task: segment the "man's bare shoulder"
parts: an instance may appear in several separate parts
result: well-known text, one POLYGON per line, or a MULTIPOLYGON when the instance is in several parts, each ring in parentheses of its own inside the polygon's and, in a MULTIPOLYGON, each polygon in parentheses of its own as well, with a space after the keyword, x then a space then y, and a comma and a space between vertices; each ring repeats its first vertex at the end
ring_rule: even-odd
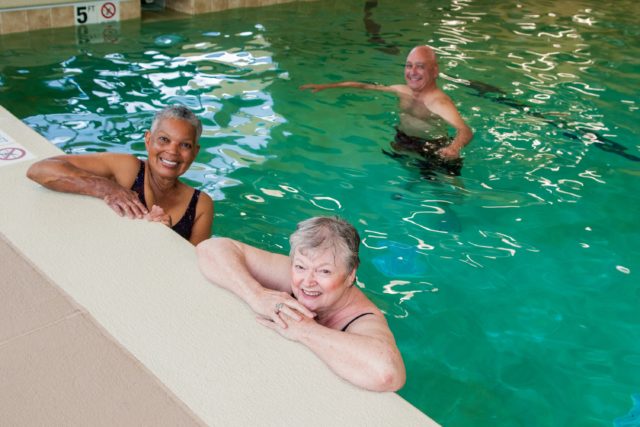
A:
POLYGON ((432 110, 435 108, 442 108, 455 107, 451 98, 444 92, 441 89, 437 88, 425 94, 421 97, 423 101, 428 108, 432 110))

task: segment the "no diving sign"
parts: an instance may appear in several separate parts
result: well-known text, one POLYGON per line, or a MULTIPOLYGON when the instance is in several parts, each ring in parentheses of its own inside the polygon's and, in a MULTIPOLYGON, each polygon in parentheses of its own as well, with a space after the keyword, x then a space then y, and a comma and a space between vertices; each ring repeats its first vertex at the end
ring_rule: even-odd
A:
POLYGON ((20 144, 16 143, 13 139, 0 130, 0 167, 9 165, 34 158, 34 155, 20 144))
POLYGON ((108 1, 97 1, 86 3, 81 3, 75 4, 75 17, 76 25, 83 25, 119 21, 120 17, 120 5, 118 0, 112 0, 108 1))

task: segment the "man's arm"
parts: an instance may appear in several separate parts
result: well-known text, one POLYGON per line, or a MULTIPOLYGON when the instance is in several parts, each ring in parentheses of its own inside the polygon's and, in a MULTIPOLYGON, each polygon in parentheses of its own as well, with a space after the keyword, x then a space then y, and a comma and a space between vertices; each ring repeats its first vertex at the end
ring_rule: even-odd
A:
POLYGON ((456 129, 456 134, 451 144, 439 150, 440 155, 447 158, 456 158, 460 157, 460 150, 470 142, 473 137, 473 133, 462 117, 451 99, 446 94, 442 93, 434 102, 427 106, 432 112, 440 116, 448 123, 456 129))
POLYGON ((37 162, 30 166, 27 172, 27 177, 47 188, 57 191, 86 195, 103 199, 112 209, 122 216, 126 215, 131 218, 141 218, 147 213, 147 209, 140 201, 136 193, 123 186, 123 182, 134 179, 140 161, 133 156, 124 154, 100 153, 101 154, 77 155, 64 155, 48 158, 37 162))
POLYGON ((358 82, 348 81, 343 82, 323 84, 307 84, 300 86, 300 90, 310 89, 314 93, 322 90, 334 88, 354 88, 359 89, 380 91, 397 93, 397 86, 389 86, 374 84, 358 82))
POLYGON ((197 254, 200 270, 209 281, 234 293, 244 301, 258 314, 263 317, 272 320, 286 329, 286 325, 280 317, 279 312, 286 313, 297 319, 301 318, 296 311, 312 318, 315 315, 291 296, 290 260, 287 256, 265 251, 228 238, 211 238, 197 245, 197 254), (280 309, 275 308, 281 303, 280 309))

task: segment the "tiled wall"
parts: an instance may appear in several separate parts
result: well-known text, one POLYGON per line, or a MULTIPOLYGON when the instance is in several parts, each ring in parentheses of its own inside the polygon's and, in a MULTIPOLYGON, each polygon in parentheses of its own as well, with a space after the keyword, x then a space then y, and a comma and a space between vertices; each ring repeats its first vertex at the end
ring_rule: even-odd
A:
MULTIPOLYGON (((59 27, 75 26, 74 5, 70 0, 64 5, 56 5, 64 0, 34 0, 30 1, 22 0, 14 0, 4 1, 0 0, 0 34, 4 34, 59 27), (29 4, 29 7, 23 7, 22 4, 29 4)), ((192 15, 246 7, 257 7, 290 2, 297 0, 166 0, 165 8, 192 15)), ((141 0, 120 0, 120 20, 139 19, 141 15, 141 0)), ((78 3, 86 3, 92 0, 85 0, 78 3)))
MULTIPOLYGON (((20 8, 6 9, 4 3, 0 1, 0 34, 4 34, 60 27, 75 26, 74 4, 58 5, 53 5, 45 1, 32 1, 30 8, 20 8), (45 4, 45 6, 32 6, 38 4, 45 4)), ((139 19, 141 13, 140 0, 120 0, 120 20, 139 19)), ((89 1, 83 1, 79 3, 86 3, 89 1)))
POLYGON ((265 6, 282 3, 288 3, 297 0, 166 0, 166 7, 187 14, 197 14, 221 11, 223 10, 247 7, 256 7, 265 6))

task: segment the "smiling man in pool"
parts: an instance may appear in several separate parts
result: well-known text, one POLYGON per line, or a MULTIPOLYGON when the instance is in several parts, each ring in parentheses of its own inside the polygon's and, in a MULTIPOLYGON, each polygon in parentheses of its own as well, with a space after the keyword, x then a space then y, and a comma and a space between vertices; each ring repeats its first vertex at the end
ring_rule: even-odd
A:
POLYGON ((417 153, 425 165, 452 175, 459 175, 462 167, 461 149, 471 141, 473 133, 461 116, 451 99, 436 85, 439 69, 435 53, 429 46, 420 45, 413 48, 407 56, 404 74, 406 84, 393 85, 389 86, 350 81, 324 84, 304 84, 300 89, 309 89, 313 92, 333 88, 353 88, 394 93, 399 98, 400 120, 392 147, 399 152, 417 153), (451 138, 448 134, 448 124, 456 129, 455 137, 451 138))

